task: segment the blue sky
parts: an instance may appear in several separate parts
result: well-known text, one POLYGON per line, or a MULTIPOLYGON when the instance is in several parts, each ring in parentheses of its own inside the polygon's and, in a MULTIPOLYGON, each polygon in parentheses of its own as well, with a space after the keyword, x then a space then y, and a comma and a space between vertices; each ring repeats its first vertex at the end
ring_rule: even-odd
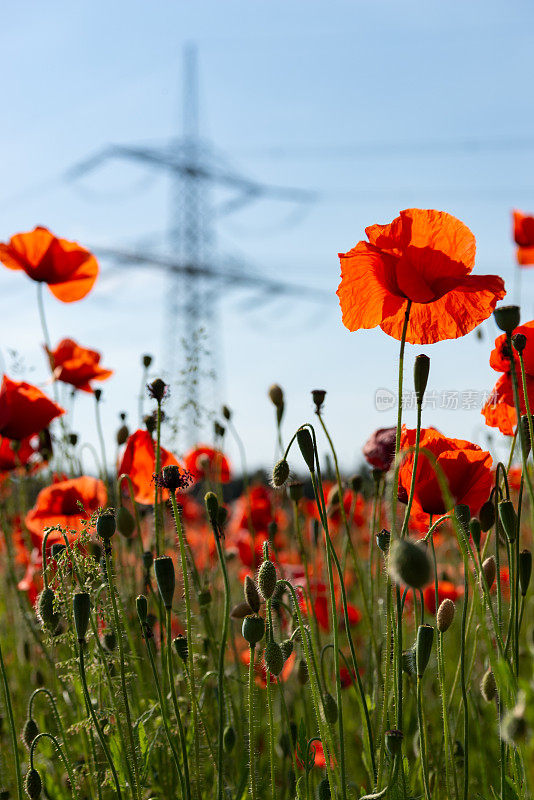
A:
MULTIPOLYGON (((67 168, 109 143, 158 142, 176 133, 181 123, 182 48, 186 41, 198 44, 202 134, 224 152, 235 169, 261 182, 307 188, 319 192, 319 198, 293 220, 290 207, 263 201, 217 225, 218 250, 235 254, 266 275, 323 289, 327 300, 318 306, 289 299, 259 307, 251 293, 225 297, 221 304, 219 345, 222 399, 232 407, 252 465, 271 464, 274 450, 273 413, 265 394, 272 381, 280 382, 287 395, 286 435, 313 416, 309 390, 327 388, 326 416, 347 470, 358 464, 362 444, 373 429, 394 423, 394 413, 375 410, 375 390, 395 387, 398 343, 377 330, 349 334, 342 326, 335 292, 339 279, 338 255, 362 238, 365 225, 390 221, 403 208, 414 206, 447 210, 467 223, 477 238, 477 273, 500 273, 511 290, 515 258, 510 236, 510 212, 513 207, 534 211, 534 122, 531 57, 534 8, 530 2, 438 2, 251 0, 136 2, 130 0, 32 3, 20 0, 3 8, 1 40, 3 65, 2 164, 0 237, 43 223, 62 236, 88 244, 132 246, 167 227, 169 187, 165 180, 129 166, 111 166, 74 185, 61 180, 67 168)), ((102 279, 88 299, 68 307, 47 296, 47 311, 53 342, 68 335, 103 352, 103 363, 117 371, 105 387, 104 426, 111 436, 120 410, 128 410, 132 427, 136 420, 140 354, 147 351, 156 355, 155 376, 162 367, 163 318, 166 284, 161 276, 137 270, 118 276, 102 261, 102 279)), ((33 286, 22 274, 0 270, 3 367, 14 376, 13 349, 25 365, 24 377, 39 384, 47 380, 33 286)), ((487 363, 496 328, 491 320, 483 326, 484 338, 407 348, 407 387, 415 354, 423 350, 431 357, 430 390, 488 392, 497 377, 487 363)), ((479 409, 426 409, 424 423, 487 445, 479 409)), ((73 429, 94 440, 90 398, 80 398, 74 414, 73 429)), ((534 317, 533 273, 524 272, 522 284, 523 319, 534 317)))

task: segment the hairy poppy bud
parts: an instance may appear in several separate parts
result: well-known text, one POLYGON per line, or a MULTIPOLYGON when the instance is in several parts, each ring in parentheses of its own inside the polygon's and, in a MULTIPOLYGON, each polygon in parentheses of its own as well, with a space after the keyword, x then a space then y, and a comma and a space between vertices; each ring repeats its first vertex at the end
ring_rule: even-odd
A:
POLYGON ((161 597, 166 609, 171 609, 172 603, 175 588, 175 573, 174 564, 172 558, 168 556, 162 556, 155 559, 154 564, 155 575, 158 587, 161 597))
POLYGON ((526 347, 527 341, 527 337, 523 334, 517 333, 512 336, 512 343, 514 348, 518 353, 522 353, 526 347))
POLYGON ((153 358, 150 354, 144 354, 142 357, 142 364, 145 369, 149 368, 152 362, 153 358))
POLYGON ((284 458, 276 463, 273 469, 272 476, 272 484, 275 488, 279 488, 285 485, 289 477, 290 471, 289 465, 286 459, 284 458))
POLYGON ((517 537, 517 532, 518 522, 516 513, 512 501, 508 500, 501 500, 498 505, 500 520, 509 542, 513 543, 517 537))
POLYGON ((276 572, 276 568, 273 562, 267 559, 262 562, 262 563, 258 572, 258 586, 261 594, 264 599, 267 600, 272 597, 276 586, 277 577, 276 572))
POLYGON ((402 731, 395 729, 386 731, 385 736, 385 741, 386 747, 391 757, 394 758, 400 755, 402 749, 403 735, 402 731))
MULTIPOLYGON (((521 432, 522 440, 526 456, 530 455, 531 448, 530 429, 529 424, 529 420, 528 415, 521 415, 521 432)), ((534 420, 534 416, 531 416, 531 420, 534 420)))
POLYGON ((471 537, 476 548, 478 550, 480 546, 481 538, 481 526, 479 521, 476 517, 472 517, 469 523, 469 526, 471 537))
POLYGON ((139 620, 142 625, 146 624, 147 620, 148 609, 148 605, 147 598, 143 595, 139 595, 136 599, 136 607, 139 620))
POLYGON ((247 603, 251 610, 255 613, 259 612, 261 600, 255 582, 248 575, 245 577, 244 588, 244 595, 247 603))
POLYGON ((77 638, 80 643, 85 641, 85 637, 89 623, 91 602, 89 593, 83 592, 74 594, 73 601, 73 610, 75 626, 77 638))
POLYGON ((27 773, 25 779, 25 790, 31 800, 37 800, 41 797, 42 783, 39 772, 35 768, 30 768, 27 773))
POLYGON ((253 647, 263 638, 265 631, 265 623, 263 618, 256 614, 252 614, 245 617, 242 624, 242 634, 244 639, 253 647))
POLYGON ((126 443, 129 435, 129 429, 127 425, 123 424, 117 430, 116 436, 117 446, 121 446, 126 443))
POLYGON ((39 733, 39 729, 37 724, 32 717, 28 717, 24 725, 21 738, 28 750, 31 748, 31 744, 39 733))
POLYGON ((445 598, 439 606, 436 619, 438 631, 444 633, 451 626, 455 612, 455 603, 449 598, 445 598))
POLYGON ((385 554, 389 551, 391 536, 390 532, 383 528, 376 536, 376 541, 377 545, 381 551, 385 554))
POLYGON ((232 725, 227 725, 224 730, 223 735, 223 748, 226 753, 231 753, 235 745, 236 741, 236 735, 235 730, 232 725))
POLYGON ((276 642, 272 641, 267 643, 264 652, 264 659, 266 667, 273 675, 278 676, 282 671, 284 663, 284 656, 281 647, 276 642))
POLYGON ((309 673, 307 664, 304 659, 300 659, 297 668, 297 680, 301 685, 305 685, 309 680, 309 673))
POLYGON ((461 527, 465 537, 467 538, 469 531, 469 525, 471 517, 470 509, 468 505, 464 504, 459 504, 454 507, 454 514, 461 527))
POLYGON ((217 525, 219 530, 223 529, 226 523, 228 515, 228 511, 226 507, 221 505, 218 509, 217 518, 217 525))
POLYGON ((532 555, 530 551, 525 549, 519 553, 519 583, 522 596, 526 596, 531 577, 532 567, 532 555))
POLYGON ((485 672, 481 681, 480 688, 482 696, 486 702, 490 702, 497 696, 497 686, 495 678, 491 668, 488 668, 486 672, 485 672))
POLYGON ((479 513, 479 519, 482 531, 486 532, 492 528, 495 523, 495 509, 493 501, 486 501, 482 506, 479 513))
POLYGON ((188 645, 187 638, 180 633, 176 638, 173 639, 173 644, 176 652, 183 662, 186 662, 188 658, 188 645))
POLYGON ((424 624, 419 626, 417 634, 416 649, 416 664, 417 674, 420 679, 422 677, 427 666, 431 653, 434 635, 434 630, 433 626, 424 624))
POLYGON ((512 334, 515 328, 519 327, 520 319, 520 307, 513 305, 505 305, 495 309, 493 313, 495 321, 499 329, 508 334, 512 334))
POLYGON ((206 587, 199 592, 198 597, 198 602, 200 606, 206 608, 211 604, 212 598, 210 588, 206 587))
POLYGON ((361 475, 355 474, 349 478, 348 482, 351 489, 354 493, 360 492, 362 488, 363 481, 361 475))
POLYGON ((302 498, 304 494, 304 488, 302 483, 298 481, 292 481, 288 486, 288 491, 290 499, 294 502, 298 502, 302 498))
POLYGON ((324 402, 326 394, 325 390, 316 389, 311 391, 313 401, 315 405, 315 409, 316 413, 319 413, 324 402))
POLYGON ((103 541, 108 542, 116 532, 116 522, 114 513, 110 512, 104 512, 97 517, 96 526, 96 530, 97 534, 103 541))
POLYGON ((119 533, 127 539, 131 538, 135 529, 135 521, 133 516, 125 506, 120 506, 117 512, 116 519, 116 523, 119 533))
POLYGON ((307 427, 303 427, 298 430, 296 436, 299 447, 302 455, 311 474, 315 474, 315 458, 313 442, 311 434, 307 427))
POLYGON ((421 354, 416 357, 414 365, 414 386, 418 405, 422 404, 427 384, 429 374, 430 362, 429 357, 424 354, 421 354))
POLYGON ((320 782, 318 786, 317 793, 318 800, 331 800, 331 791, 329 781, 327 777, 324 777, 320 782))
POLYGON ((60 619, 60 614, 54 609, 55 593, 51 587, 44 588, 39 597, 38 604, 38 616, 44 626, 52 633, 56 630, 60 619))
POLYGON ((222 417, 228 421, 232 420, 231 419, 232 415, 231 409, 227 405, 223 405, 221 409, 222 417))
POLYGON ((398 583, 403 583, 415 589, 420 589, 426 585, 429 581, 431 576, 431 564, 424 548, 405 538, 403 539, 396 539, 391 546, 389 557, 389 571, 392 578, 398 583))
POLYGON ((488 589, 491 589, 496 577, 496 566, 495 557, 492 555, 485 559, 482 565, 482 569, 484 576, 488 589))
POLYGON ((284 403, 284 396, 282 388, 278 384, 273 384, 268 391, 268 395, 271 401, 276 408, 283 407, 284 403))
POLYGON ((502 721, 500 733, 502 739, 510 744, 517 744, 525 738, 527 730, 527 725, 522 711, 516 707, 515 709, 508 711, 502 721))
POLYGON ((163 380, 158 378, 147 385, 147 389, 149 394, 151 398, 156 400, 159 404, 163 399, 167 390, 167 386, 163 380))
POLYGON ((337 721, 338 717, 338 710, 336 702, 333 697, 330 693, 326 692, 323 696, 323 709, 326 721, 330 724, 335 725, 337 721))
POLYGON ((284 660, 285 662, 290 657, 293 652, 294 646, 292 639, 287 639, 282 641, 280 645, 282 652, 284 660))
POLYGON ((210 491, 205 494, 204 500, 207 513, 210 522, 213 528, 216 529, 218 525, 218 516, 219 504, 217 496, 214 492, 210 491))

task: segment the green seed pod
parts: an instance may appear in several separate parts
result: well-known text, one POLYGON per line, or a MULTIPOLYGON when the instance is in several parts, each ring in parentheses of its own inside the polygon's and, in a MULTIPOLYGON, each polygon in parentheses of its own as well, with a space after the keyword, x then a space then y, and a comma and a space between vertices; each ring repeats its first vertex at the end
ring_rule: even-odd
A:
POLYGON ((208 518, 213 528, 216 529, 218 525, 218 516, 219 504, 218 499, 215 493, 210 491, 205 494, 204 500, 208 518))
POLYGON ((300 685, 304 685, 308 683, 309 679, 309 673, 307 664, 304 659, 300 659, 298 664, 297 671, 297 679, 300 685))
POLYGON ((272 485, 276 488, 280 488, 285 485, 289 477, 290 471, 289 465, 286 459, 284 458, 276 463, 273 469, 272 476, 272 485))
POLYGON ((479 519, 482 531, 486 532, 492 528, 495 523, 495 509, 493 501, 486 501, 481 508, 479 514, 479 519))
POLYGON ((157 583, 161 598, 167 610, 172 607, 173 596, 175 589, 175 574, 174 565, 171 557, 167 556, 162 556, 155 559, 154 564, 154 569, 157 583))
POLYGON ((402 731, 395 729, 386 731, 385 736, 385 742, 388 752, 392 758, 400 755, 402 750, 403 735, 402 731))
POLYGON ((481 526, 479 520, 473 516, 470 521, 469 526, 471 537, 476 548, 478 550, 480 546, 481 536, 481 526))
POLYGON ((455 603, 449 598, 445 598, 440 605, 438 609, 436 618, 438 631, 443 634, 451 626, 455 612, 455 603))
POLYGON ((328 780, 325 776, 320 782, 318 786, 317 792, 317 796, 318 800, 331 800, 331 792, 330 785, 328 780))
POLYGON ((75 626, 77 638, 80 643, 84 642, 89 622, 91 603, 90 595, 85 592, 75 593, 73 600, 73 610, 75 626))
POLYGON ((482 569, 487 586, 489 591, 492 587, 495 580, 496 574, 496 564, 495 557, 492 555, 485 559, 482 565, 482 569))
POLYGON ((326 392, 325 390, 316 389, 311 392, 313 401, 315 408, 316 413, 319 413, 325 400, 326 392))
POLYGON ((416 651, 416 664, 417 674, 420 679, 422 677, 427 666, 431 654, 434 635, 434 630, 433 626, 424 624, 419 626, 417 634, 416 651))
POLYGON ((150 396, 154 399, 159 403, 162 401, 166 393, 167 386, 163 380, 158 378, 151 382, 153 383, 148 384, 147 388, 150 396))
POLYGON ((471 517, 470 507, 466 504, 459 504, 454 507, 454 514, 456 518, 459 523, 464 534, 465 538, 467 538, 469 533, 469 525, 471 517))
POLYGON ((284 406, 284 396, 282 388, 278 384, 273 384, 268 391, 268 395, 270 399, 274 406, 278 409, 284 406))
POLYGON ((272 597, 276 586, 277 579, 276 568, 273 562, 266 558, 262 563, 258 572, 258 584, 259 590, 263 598, 267 600, 272 597))
POLYGON ((390 545, 391 535, 389 531, 384 528, 376 535, 376 541, 377 545, 382 552, 382 553, 387 554, 389 550, 390 545))
POLYGON ((309 429, 306 427, 298 429, 296 436, 301 453, 310 472, 310 473, 315 474, 315 455, 312 437, 309 429))
POLYGON ((290 499, 294 502, 298 502, 304 495, 304 487, 301 481, 292 481, 288 486, 288 492, 290 499))
POLYGON ((162 468, 162 475, 163 485, 172 492, 183 486, 183 481, 181 469, 178 465, 168 465, 162 468))
POLYGON ((532 568, 532 555, 530 551, 525 549, 519 553, 519 583, 522 596, 526 596, 531 578, 532 568))
POLYGON ((389 571, 391 576, 396 583, 403 583, 415 589, 422 589, 431 579, 431 564, 425 549, 408 538, 395 540, 391 546, 389 556, 389 571))
POLYGON ((232 725, 227 725, 224 730, 223 735, 223 748, 226 753, 231 753, 234 748, 236 741, 236 734, 234 729, 232 725))
POLYGON ((263 638, 265 631, 265 623, 263 618, 256 614, 250 614, 245 617, 242 624, 242 634, 245 640, 253 647, 263 638))
POLYGON ((41 796, 42 784, 41 778, 39 773, 35 768, 30 768, 26 774, 25 783, 25 788, 26 792, 31 799, 32 800, 37 800, 41 796))
POLYGON ((248 575, 245 577, 244 588, 244 593, 245 599, 252 612, 258 613, 260 609, 261 601, 255 582, 248 575))
POLYGON ((104 541, 108 542, 116 532, 116 522, 114 513, 106 512, 101 514, 97 517, 96 528, 97 535, 104 541))
POLYGON ((294 646, 292 639, 287 639, 282 641, 280 645, 282 652, 284 660, 285 662, 290 657, 293 652, 294 646))
POLYGON ((493 315, 498 328, 506 333, 511 334, 513 333, 514 329, 518 327, 520 323, 520 307, 513 305, 507 305, 498 307, 494 310, 493 315))
POLYGON ((418 405, 422 404, 427 384, 429 374, 430 362, 429 357, 423 354, 421 354, 416 357, 414 365, 414 386, 418 405))
POLYGON ((123 424, 117 429, 116 436, 116 442, 119 447, 126 443, 129 435, 129 429, 127 425, 123 424))
POLYGON ((512 344, 514 348, 518 353, 522 353, 526 347, 527 341, 527 337, 523 334, 517 333, 512 336, 512 344))
POLYGON ((326 692, 323 696, 323 709, 326 721, 331 725, 335 725, 337 721, 338 717, 338 710, 336 702, 333 697, 330 693, 326 692))
POLYGON ((153 358, 150 354, 144 354, 142 357, 142 364, 145 369, 149 368, 152 362, 153 358))
POLYGON ((147 621, 148 608, 148 604, 147 599, 144 595, 139 595, 136 599, 136 607, 139 620, 141 625, 145 625, 147 621))
POLYGON ((284 656, 281 647, 274 640, 267 643, 264 652, 264 658, 265 664, 270 673, 276 676, 280 675, 282 671, 284 663, 284 656))
POLYGON ((172 642, 176 652, 183 662, 186 662, 188 658, 188 642, 186 637, 181 634, 179 634, 172 642))
POLYGON ((38 604, 38 616, 42 623, 43 627, 47 628, 49 632, 53 633, 56 630, 60 620, 60 614, 54 609, 55 593, 51 587, 45 587, 42 591, 39 597, 38 604))
POLYGON ((133 516, 125 506, 120 506, 117 512, 116 521, 118 532, 128 540, 133 535, 135 528, 135 521, 133 516))
POLYGON ((516 513, 512 501, 508 500, 501 500, 498 505, 500 521, 509 542, 513 543, 517 537, 517 532, 518 522, 516 513))
POLYGON ((39 729, 37 724, 33 718, 28 717, 24 725, 21 738, 28 750, 30 750, 32 743, 36 737, 39 733, 39 729))
POLYGON ((480 688, 482 696, 486 702, 490 702, 496 697, 497 693, 497 686, 495 678, 491 668, 488 668, 483 677, 481 681, 480 688))

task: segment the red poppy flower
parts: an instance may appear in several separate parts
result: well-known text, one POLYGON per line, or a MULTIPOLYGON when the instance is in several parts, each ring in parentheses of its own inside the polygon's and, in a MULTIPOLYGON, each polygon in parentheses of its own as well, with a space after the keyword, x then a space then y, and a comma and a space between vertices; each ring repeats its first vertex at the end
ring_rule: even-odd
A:
POLYGON ((513 230, 514 240, 518 247, 516 254, 518 264, 522 266, 534 265, 534 216, 525 214, 515 209, 513 215, 513 230))
POLYGON ((341 262, 341 281, 337 293, 339 297, 345 326, 351 331, 379 326, 389 335, 400 340, 408 301, 412 302, 406 340, 411 343, 428 344, 465 335, 490 316, 497 302, 506 293, 501 277, 471 275, 475 258, 475 238, 467 226, 449 214, 433 210, 406 209, 389 225, 374 225, 365 229, 369 242, 361 241, 350 252, 339 254, 341 262))
POLYGON ((184 466, 196 482, 205 479, 219 481, 226 484, 230 479, 230 465, 225 455, 221 452, 207 445, 199 445, 184 456, 184 466))
MULTIPOLYGON (((80 531, 83 527, 82 521, 88 519, 91 514, 99 508, 105 506, 107 501, 107 493, 104 483, 100 480, 87 476, 57 482, 39 492, 35 505, 26 515, 25 522, 30 533, 38 539, 42 539, 45 527, 61 526, 71 531, 80 531), (79 508, 82 503, 83 509, 79 508)), ((49 544, 64 540, 58 533, 52 533, 47 540, 49 544)))
MULTIPOLYGON (((153 505, 155 493, 154 484, 154 474, 156 470, 156 461, 155 444, 148 430, 138 430, 129 436, 118 471, 119 476, 124 473, 129 475, 133 485, 135 502, 146 505, 153 505)), ((170 465, 180 465, 174 455, 162 447, 160 451, 161 468, 170 465)), ((163 496, 168 498, 168 492, 163 490, 163 496)))
POLYGON ((90 381, 95 380, 100 381, 105 380, 113 374, 111 370, 102 368, 99 363, 102 356, 96 351, 84 348, 71 339, 63 339, 57 346, 55 350, 51 351, 46 348, 55 379, 71 385, 77 389, 87 392, 93 392, 90 381))
MULTIPOLYGON (((463 594, 463 589, 457 586, 451 582, 446 580, 438 581, 438 608, 444 599, 448 598, 454 602, 463 594)), ((435 584, 433 583, 423 590, 424 603, 429 613, 433 615, 436 613, 435 588, 435 584)))
MULTIPOLYGON (((471 442, 446 437, 435 429, 421 429, 420 450, 418 461, 413 506, 416 513, 422 510, 427 514, 439 515, 446 513, 450 509, 442 495, 440 485, 432 464, 423 451, 423 448, 431 452, 444 473, 454 505, 459 504, 467 504, 474 516, 489 497, 493 483, 491 468, 492 460, 490 454, 471 442)), ((412 452, 402 463, 399 472, 399 500, 406 502, 409 495, 412 476, 414 456, 412 452)), ((403 425, 401 440, 401 450, 415 445, 416 430, 407 430, 403 425)))
POLYGON ((36 387, 23 381, 19 382, 13 381, 4 374, 0 394, 0 435, 12 439, 21 440, 38 433, 50 424, 53 419, 65 413, 63 408, 55 403, 36 387))
POLYGON ((10 471, 29 465, 39 452, 39 441, 36 437, 30 436, 20 441, 12 440, 4 437, 0 437, 0 473, 10 471))
POLYGON ((382 471, 387 472, 390 468, 394 458, 396 437, 396 427, 391 427, 376 430, 367 441, 364 446, 362 451, 365 458, 371 466, 382 471))

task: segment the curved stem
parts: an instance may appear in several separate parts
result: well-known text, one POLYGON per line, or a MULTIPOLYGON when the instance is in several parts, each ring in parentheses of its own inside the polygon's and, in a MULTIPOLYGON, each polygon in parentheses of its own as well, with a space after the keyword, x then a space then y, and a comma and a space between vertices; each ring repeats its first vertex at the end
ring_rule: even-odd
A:
POLYGON ((57 739, 51 734, 47 732, 42 732, 37 735, 32 742, 30 750, 30 762, 31 768, 33 768, 34 752, 37 744, 44 738, 50 739, 53 743, 57 752, 62 760, 67 772, 71 786, 73 796, 77 800, 79 800, 79 796, 72 767, 57 739))

